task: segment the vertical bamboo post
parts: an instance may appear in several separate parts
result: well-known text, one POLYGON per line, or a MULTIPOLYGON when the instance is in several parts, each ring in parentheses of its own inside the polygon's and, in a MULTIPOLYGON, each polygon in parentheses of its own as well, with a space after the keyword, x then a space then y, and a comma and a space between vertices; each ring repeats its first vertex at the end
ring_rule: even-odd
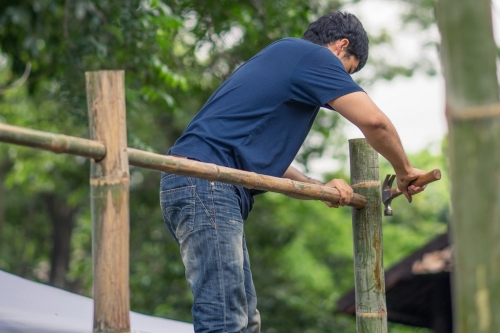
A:
POLYGON ((93 261, 94 333, 109 332, 130 332, 129 307, 129 174, 127 149, 124 81, 124 71, 99 71, 86 73, 87 97, 91 139, 99 141, 106 146, 106 156, 100 161, 91 160, 91 206, 93 226, 93 236, 92 241, 93 261))
POLYGON ((452 184, 452 226, 455 260, 453 275, 455 333, 498 333, 500 325, 500 110, 499 96, 500 90, 497 75, 497 47, 494 41, 490 0, 438 0, 436 8, 438 23, 442 38, 440 53, 446 87, 446 111, 449 127, 449 153, 452 184))
POLYGON ((367 205, 362 209, 352 208, 352 218, 354 245, 355 288, 357 333, 387 333, 387 316, 385 296, 385 284, 383 264, 382 225, 381 190, 379 172, 378 153, 367 143, 366 139, 354 139, 349 141, 351 180, 351 185, 356 193, 364 195, 367 200, 367 205))

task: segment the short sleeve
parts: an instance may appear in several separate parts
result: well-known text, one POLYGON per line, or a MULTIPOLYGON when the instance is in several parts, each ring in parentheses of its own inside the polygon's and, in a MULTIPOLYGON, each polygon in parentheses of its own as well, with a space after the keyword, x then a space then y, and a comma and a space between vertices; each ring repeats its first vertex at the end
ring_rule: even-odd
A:
POLYGON ((357 85, 349 74, 345 69, 341 61, 329 50, 323 47, 321 48, 316 48, 304 56, 297 64, 292 74, 291 79, 292 98, 303 103, 320 106, 323 106, 333 99, 357 91, 363 91, 363 89, 357 85))

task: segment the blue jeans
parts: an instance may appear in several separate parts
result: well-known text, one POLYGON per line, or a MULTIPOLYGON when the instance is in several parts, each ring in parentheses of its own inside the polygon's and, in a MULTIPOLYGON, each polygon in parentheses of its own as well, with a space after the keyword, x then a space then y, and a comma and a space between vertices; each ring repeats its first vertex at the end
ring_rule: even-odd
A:
POLYGON ((257 299, 250 269, 249 256, 247 251, 240 208, 240 198, 237 190, 233 185, 171 174, 162 174, 160 189, 160 201, 164 220, 175 241, 179 244, 187 281, 194 297, 192 311, 195 333, 234 333, 238 332, 253 333, 260 333, 260 316, 256 307, 257 299))

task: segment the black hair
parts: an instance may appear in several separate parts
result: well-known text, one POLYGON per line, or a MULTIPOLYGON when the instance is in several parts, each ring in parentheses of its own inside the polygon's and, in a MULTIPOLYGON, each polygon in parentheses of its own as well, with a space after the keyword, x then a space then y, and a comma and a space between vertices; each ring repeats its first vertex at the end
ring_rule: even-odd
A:
POLYGON ((301 38, 322 46, 326 46, 338 40, 345 38, 349 40, 349 44, 346 50, 346 55, 349 56, 353 55, 359 60, 359 64, 354 73, 363 68, 366 63, 368 56, 368 36, 361 23, 355 15, 347 12, 334 11, 323 16, 309 25, 309 26, 301 38))

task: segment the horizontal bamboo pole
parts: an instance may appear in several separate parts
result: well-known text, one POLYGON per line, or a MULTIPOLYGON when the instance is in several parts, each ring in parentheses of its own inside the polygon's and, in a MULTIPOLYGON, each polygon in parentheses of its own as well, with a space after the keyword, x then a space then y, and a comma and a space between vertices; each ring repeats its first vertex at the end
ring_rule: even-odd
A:
POLYGON ((92 140, 41 131, 0 123, 0 141, 35 148, 51 151, 57 153, 63 153, 91 158, 98 160, 102 159, 106 154, 106 148, 102 143, 92 140))
MULTIPOLYGON (((239 170, 208 163, 199 162, 187 159, 179 158, 152 153, 130 148, 128 148, 128 152, 130 164, 149 169, 171 173, 218 181, 248 188, 280 193, 288 195, 293 194, 294 198, 322 200, 337 203, 340 197, 338 190, 334 188, 306 183, 239 170)), ((359 209, 366 205, 366 197, 355 194, 349 206, 359 209)))
MULTIPOLYGON (((172 173, 228 183, 248 188, 280 193, 293 196, 305 200, 309 199, 326 201, 337 203, 340 197, 338 190, 334 188, 295 181, 287 179, 263 175, 254 173, 181 158, 152 153, 128 147, 129 164, 140 167, 168 173, 172 173)), ((28 129, 0 123, 0 141, 52 151, 58 153, 64 153, 92 158, 100 161, 106 154, 105 146, 101 143, 96 141, 28 129)), ((366 197, 355 193, 353 198, 348 206, 359 209, 363 208, 366 204, 366 197)))

